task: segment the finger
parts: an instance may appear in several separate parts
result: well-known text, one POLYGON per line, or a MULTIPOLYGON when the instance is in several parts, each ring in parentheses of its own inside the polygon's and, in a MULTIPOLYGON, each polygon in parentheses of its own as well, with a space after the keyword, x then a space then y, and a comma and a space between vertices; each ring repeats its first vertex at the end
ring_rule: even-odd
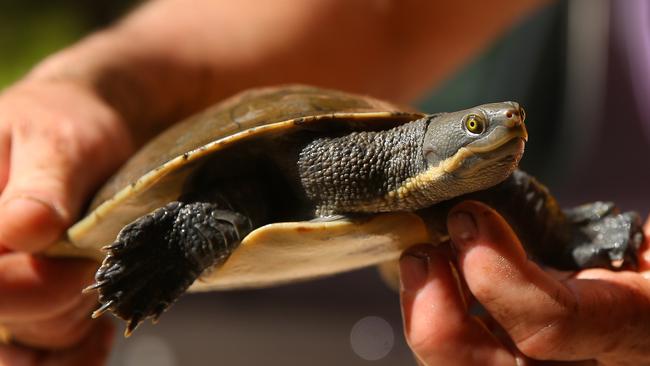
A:
POLYGON ((45 351, 17 345, 8 345, 0 346, 0 366, 99 366, 104 365, 109 354, 113 339, 114 329, 112 324, 108 320, 103 319, 95 321, 89 335, 84 340, 73 347, 64 350, 52 351, 45 351))
POLYGON ((410 346, 421 362, 427 365, 440 365, 444 364, 465 365, 487 364, 492 365, 515 365, 515 358, 488 331, 477 318, 470 316, 456 276, 453 271, 449 260, 442 250, 428 245, 421 245, 412 248, 405 252, 400 261, 402 310, 403 311, 405 335, 410 346))
POLYGON ((650 215, 644 225, 644 239, 639 250, 639 271, 645 272, 644 275, 650 279, 650 215))
MULTIPOLYGON (((531 358, 575 360, 591 358, 617 348, 622 339, 631 339, 623 333, 635 325, 629 322, 642 322, 650 316, 641 312, 650 313, 643 289, 637 288, 633 290, 618 283, 602 280, 572 279, 565 285, 553 279, 527 257, 517 238, 505 221, 490 208, 477 202, 464 202, 453 208, 448 219, 448 227, 451 238, 458 251, 461 271, 475 297, 504 328, 521 351, 531 358)), ((620 275, 641 279, 640 276, 629 273, 620 275)), ((637 323, 637 337, 643 332, 637 323)), ((643 286, 639 281, 633 281, 635 286, 643 286)))
POLYGON ((576 329, 576 333, 570 341, 574 341, 583 348, 589 348, 594 352, 603 352, 599 358, 605 364, 617 364, 623 358, 630 364, 645 364, 648 360, 648 351, 650 347, 650 331, 647 326, 650 322, 650 284, 647 279, 635 272, 614 272, 602 269, 592 269, 579 272, 576 278, 568 280, 567 284, 579 301, 578 310, 569 322, 579 325, 576 329))
POLYGON ((0 256, 0 319, 0 323, 7 321, 32 321, 46 319, 62 313, 79 304, 82 298, 81 289, 93 282, 94 273, 98 264, 90 260, 54 258, 43 258, 24 253, 15 252, 0 256))
POLYGON ((92 311, 97 307, 97 301, 96 296, 86 295, 79 304, 53 317, 41 320, 26 322, 6 322, 3 324, 11 335, 11 339, 20 344, 32 347, 46 349, 61 349, 70 347, 80 342, 86 336, 94 322, 90 315, 92 311))
POLYGON ((95 320, 96 324, 88 338, 74 348, 63 352, 52 352, 46 356, 40 366, 101 366, 105 364, 110 352, 114 337, 114 325, 107 319, 95 320))
POLYGON ((539 267, 529 260, 513 232, 501 217, 488 207, 477 202, 462 202, 451 210, 448 219, 448 228, 451 239, 458 252, 460 269, 466 280, 469 288, 476 298, 503 327, 523 353, 534 358, 548 358, 555 345, 551 341, 556 342, 564 328, 556 321, 566 317, 576 304, 571 292, 542 271, 539 267))
POLYGON ((12 87, 0 100, 0 125, 7 129, 11 139, 8 180, 0 199, 0 244, 15 250, 37 252, 49 246, 77 216, 86 199, 133 151, 130 133, 117 113, 83 85, 74 82, 40 83, 27 80, 12 87))
MULTIPOLYGON (((0 192, 4 189, 8 180, 10 164, 10 160, 11 140, 9 131, 6 126, 0 126, 0 192)), ((2 122, 0 118, 0 125, 2 122)))
MULTIPOLYGON (((58 136, 66 134, 60 131, 48 131, 45 127, 32 123, 15 123, 12 133, 12 146, 9 179, 0 199, 0 215, 3 219, 0 229, 0 242, 5 246, 15 250, 35 252, 44 249, 58 238, 70 223, 78 203, 79 184, 73 178, 75 174, 76 162, 79 158, 78 152, 73 149, 73 142, 58 136)), ((59 127, 52 122, 48 128, 59 127)))

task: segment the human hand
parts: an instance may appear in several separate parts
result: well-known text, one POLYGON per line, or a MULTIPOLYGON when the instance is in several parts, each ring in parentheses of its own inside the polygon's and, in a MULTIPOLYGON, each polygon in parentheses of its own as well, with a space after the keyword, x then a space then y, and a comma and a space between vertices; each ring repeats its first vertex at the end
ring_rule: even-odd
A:
POLYGON ((15 344, 0 345, 0 365, 5 366, 97 366, 104 365, 109 354, 111 348, 114 332, 112 323, 107 319, 99 319, 90 331, 86 331, 87 335, 76 344, 63 349, 38 349, 33 347, 15 344))
POLYGON ((37 254, 52 244, 78 216, 89 195, 123 162, 133 149, 128 133, 119 116, 89 89, 75 82, 46 80, 29 78, 0 93, 0 233, 0 327, 11 335, 12 345, 0 345, 0 365, 57 363, 96 364, 104 362, 112 330, 109 322, 91 323, 89 314, 97 304, 95 298, 81 295, 81 289, 93 282, 93 274, 98 264, 89 260, 45 258, 37 254), (89 352, 91 346, 98 348, 89 352))
MULTIPOLYGON (((480 203, 468 201, 455 206, 448 216, 448 230, 457 254, 457 265, 452 258, 450 248, 421 245, 409 249, 400 260, 402 284, 401 292, 406 339, 422 365, 516 365, 555 364, 538 360, 573 361, 567 364, 632 365, 650 364, 650 251, 645 242, 639 257, 639 272, 624 271, 616 272, 600 269, 583 270, 563 281, 555 279, 527 257, 520 243, 508 225, 495 211, 480 203), (487 315, 475 316, 468 311, 468 305, 477 300, 486 310, 487 315)), ((646 236, 650 231, 650 222, 646 226, 646 236)))

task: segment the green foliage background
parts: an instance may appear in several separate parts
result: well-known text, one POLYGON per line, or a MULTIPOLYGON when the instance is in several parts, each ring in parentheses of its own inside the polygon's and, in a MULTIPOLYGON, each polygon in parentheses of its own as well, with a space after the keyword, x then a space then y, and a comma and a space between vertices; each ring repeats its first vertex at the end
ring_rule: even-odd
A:
POLYGON ((90 1, 58 0, 49 1, 27 0, 0 0, 0 89, 9 85, 30 70, 39 60, 79 39, 89 32, 107 25, 129 9, 137 4, 137 0, 94 0, 90 1))

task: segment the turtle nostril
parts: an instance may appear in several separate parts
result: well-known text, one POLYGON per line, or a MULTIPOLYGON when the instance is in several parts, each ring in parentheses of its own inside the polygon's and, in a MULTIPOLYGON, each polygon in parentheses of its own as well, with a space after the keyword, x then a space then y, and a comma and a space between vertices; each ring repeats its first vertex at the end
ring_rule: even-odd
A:
POLYGON ((517 109, 513 109, 507 110, 505 115, 506 119, 506 125, 509 127, 516 127, 522 125, 524 117, 523 116, 523 112, 521 108, 515 108, 517 109))

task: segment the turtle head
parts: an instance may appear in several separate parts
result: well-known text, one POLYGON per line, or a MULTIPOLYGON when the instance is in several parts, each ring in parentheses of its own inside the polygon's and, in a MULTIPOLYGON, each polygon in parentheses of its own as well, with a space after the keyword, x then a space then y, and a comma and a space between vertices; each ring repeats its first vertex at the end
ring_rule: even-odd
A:
POLYGON ((525 114, 517 102, 502 102, 482 105, 461 111, 433 116, 427 128, 423 146, 423 153, 428 169, 435 169, 462 186, 464 191, 468 192, 488 188, 502 181, 509 176, 516 167, 523 153, 527 132, 524 124, 525 114))

